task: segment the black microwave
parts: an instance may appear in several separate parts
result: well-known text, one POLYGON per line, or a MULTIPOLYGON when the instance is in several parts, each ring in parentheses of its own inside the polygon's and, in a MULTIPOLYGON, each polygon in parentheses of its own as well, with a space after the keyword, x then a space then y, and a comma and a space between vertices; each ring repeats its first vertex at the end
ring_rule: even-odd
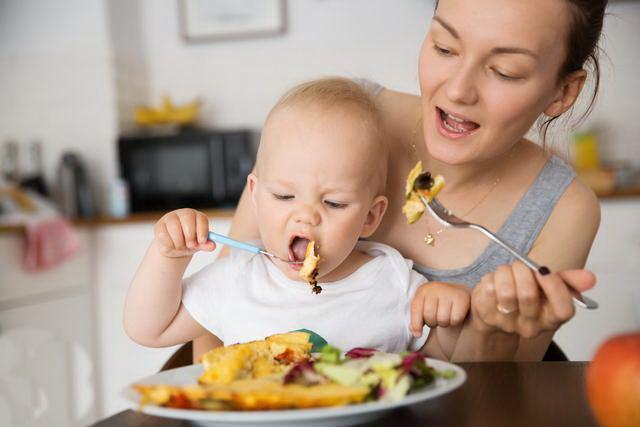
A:
POLYGON ((160 135, 146 134, 123 136, 118 139, 119 160, 121 176, 128 182, 131 212, 170 210, 185 207, 201 208, 230 207, 237 204, 246 182, 246 178, 253 168, 257 143, 257 133, 250 131, 189 130, 176 133, 160 135))

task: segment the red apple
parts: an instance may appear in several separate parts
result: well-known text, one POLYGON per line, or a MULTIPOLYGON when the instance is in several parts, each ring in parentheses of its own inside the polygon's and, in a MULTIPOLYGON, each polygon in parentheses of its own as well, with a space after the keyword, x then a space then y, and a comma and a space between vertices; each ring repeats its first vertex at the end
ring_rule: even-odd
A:
POLYGON ((640 426, 640 332, 615 336, 609 339, 599 347, 586 372, 586 382, 587 396, 592 410, 600 424, 604 427, 613 427, 640 426))

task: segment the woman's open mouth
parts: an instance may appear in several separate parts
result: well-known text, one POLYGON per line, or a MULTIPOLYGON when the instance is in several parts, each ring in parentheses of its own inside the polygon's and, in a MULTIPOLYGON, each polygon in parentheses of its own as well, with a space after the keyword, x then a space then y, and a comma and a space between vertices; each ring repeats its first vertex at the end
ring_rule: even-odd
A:
POLYGON ((436 120, 439 133, 447 138, 456 139, 468 136, 476 131, 481 126, 477 123, 447 112, 436 106, 436 120))

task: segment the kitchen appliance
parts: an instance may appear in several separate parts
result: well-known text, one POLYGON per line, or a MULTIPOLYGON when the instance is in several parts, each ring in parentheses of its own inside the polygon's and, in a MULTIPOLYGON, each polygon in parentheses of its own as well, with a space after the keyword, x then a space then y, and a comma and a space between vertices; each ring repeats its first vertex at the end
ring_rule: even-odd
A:
POLYGON ((65 152, 62 157, 57 172, 57 190, 56 199, 64 216, 70 218, 88 218, 95 216, 95 210, 88 174, 85 166, 79 155, 71 152, 65 152))
POLYGON ((248 130, 230 131, 194 129, 168 134, 142 134, 120 137, 118 143, 121 174, 129 186, 131 212, 172 210, 183 207, 203 208, 212 207, 231 207, 237 204, 246 182, 246 178, 252 169, 255 157, 256 135, 248 130))

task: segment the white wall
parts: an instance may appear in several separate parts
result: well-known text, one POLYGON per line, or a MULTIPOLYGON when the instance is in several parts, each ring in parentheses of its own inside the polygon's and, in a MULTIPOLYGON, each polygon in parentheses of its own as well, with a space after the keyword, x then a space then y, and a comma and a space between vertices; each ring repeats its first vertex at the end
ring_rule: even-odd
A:
POLYGON ((86 159, 94 177, 103 182, 114 175, 115 153, 113 143, 116 131, 112 69, 109 58, 109 45, 104 4, 102 0, 3 0, 0 4, 0 143, 10 138, 23 142, 36 138, 42 140, 46 176, 51 181, 62 151, 70 149, 77 151, 86 159))
POLYGON ((180 38, 176 3, 171 1, 141 0, 141 11, 145 50, 149 63, 152 100, 157 102, 161 93, 167 93, 184 102, 201 95, 205 101, 205 122, 211 125, 260 127, 266 113, 278 97, 293 84, 306 79, 328 74, 368 77, 395 88, 415 92, 417 87, 417 53, 433 8, 433 1, 417 0, 392 1, 388 0, 297 0, 287 2, 288 21, 286 33, 278 37, 193 44, 186 43, 180 38))

